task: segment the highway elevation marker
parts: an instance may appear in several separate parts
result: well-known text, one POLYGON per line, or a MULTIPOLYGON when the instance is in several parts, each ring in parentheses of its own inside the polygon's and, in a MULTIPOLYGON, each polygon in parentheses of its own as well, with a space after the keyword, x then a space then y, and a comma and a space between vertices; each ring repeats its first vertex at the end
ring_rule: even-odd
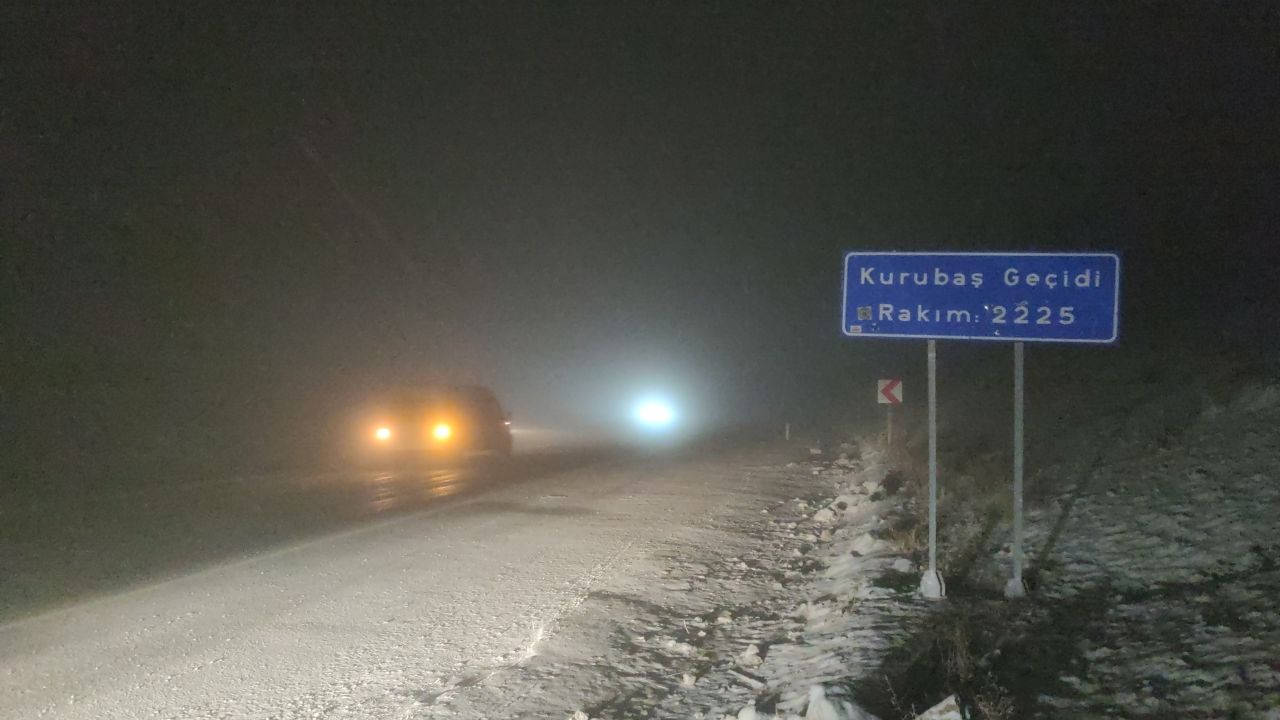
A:
POLYGON ((945 597, 945 586, 937 567, 937 480, 936 339, 950 339, 1014 342, 1013 515, 1013 573, 1005 588, 1006 597, 1023 597, 1022 501, 1023 481, 1024 342, 1107 344, 1117 341, 1119 329, 1120 258, 1114 253, 986 253, 848 252, 844 259, 842 333, 850 338, 911 338, 928 340, 929 492, 929 567, 921 578, 920 593, 934 599, 945 597))

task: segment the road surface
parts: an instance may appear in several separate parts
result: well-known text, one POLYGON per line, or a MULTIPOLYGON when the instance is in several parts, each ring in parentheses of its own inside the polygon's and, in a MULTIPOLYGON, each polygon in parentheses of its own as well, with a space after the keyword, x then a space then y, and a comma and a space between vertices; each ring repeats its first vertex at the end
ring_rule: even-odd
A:
POLYGON ((479 463, 413 468, 290 471, 257 475, 226 475, 208 479, 160 478, 110 486, 100 485, 68 491, 54 486, 42 488, 30 498, 0 497, 0 623, 103 593, 180 575, 210 564, 252 555, 299 541, 465 498, 499 485, 526 481, 570 468, 624 461, 629 455, 615 445, 570 443, 561 438, 559 445, 540 445, 507 464, 479 463))
MULTIPOLYGON (((164 568, 161 573, 130 574, 111 592, 108 582, 71 583, 98 595, 36 613, 28 603, 22 616, 0 627, 0 718, 192 718, 429 717, 448 693, 517 667, 572 621, 573 611, 603 579, 648 564, 671 537, 758 507, 761 494, 787 491, 742 471, 772 451, 738 448, 674 457, 582 452, 543 455, 508 473, 444 471, 379 475, 260 479, 252 491, 243 491, 248 480, 187 492, 202 512, 172 513, 177 526, 153 521, 121 540, 108 532, 113 557, 132 547, 164 568), (222 545, 193 547, 184 537, 211 543, 212 523, 224 523, 222 545), (206 561, 200 570, 180 561, 194 556, 206 561), (247 497, 259 511, 242 514, 247 497)), ((142 505, 163 516, 183 493, 154 494, 117 500, 118 507, 77 508, 94 521, 142 505)), ((71 557, 66 565, 83 570, 88 564, 71 557)))

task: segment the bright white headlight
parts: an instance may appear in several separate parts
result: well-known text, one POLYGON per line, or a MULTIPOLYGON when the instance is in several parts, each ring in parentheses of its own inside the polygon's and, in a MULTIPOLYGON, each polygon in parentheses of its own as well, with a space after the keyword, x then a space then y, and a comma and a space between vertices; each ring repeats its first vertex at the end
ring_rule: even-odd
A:
POLYGON ((636 406, 633 414, 636 421, 641 425, 654 428, 668 427, 675 421, 675 411, 671 405, 663 401, 650 399, 641 402, 636 406))

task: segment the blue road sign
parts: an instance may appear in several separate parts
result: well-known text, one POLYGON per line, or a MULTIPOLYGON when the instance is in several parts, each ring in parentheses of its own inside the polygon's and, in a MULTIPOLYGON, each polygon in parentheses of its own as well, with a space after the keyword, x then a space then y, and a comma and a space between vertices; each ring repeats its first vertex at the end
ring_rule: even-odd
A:
POLYGON ((1112 343, 1118 338, 1120 259, 1113 253, 934 253, 848 252, 845 257, 842 331, 848 337, 871 337, 1089 343, 1112 343))

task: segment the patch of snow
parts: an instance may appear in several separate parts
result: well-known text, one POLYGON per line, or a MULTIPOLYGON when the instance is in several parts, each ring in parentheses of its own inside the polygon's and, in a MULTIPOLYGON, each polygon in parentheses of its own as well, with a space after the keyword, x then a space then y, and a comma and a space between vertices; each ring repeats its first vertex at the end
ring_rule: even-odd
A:
POLYGON ((862 533, 854 542, 852 546, 852 550, 862 555, 870 555, 889 550, 891 546, 887 542, 874 537, 871 533, 862 533))
POLYGON ((958 700, 955 695, 951 695, 939 703, 923 713, 917 716, 915 720, 966 720, 959 706, 958 700))
MULTIPOLYGON (((1280 455, 1280 386, 1274 383, 1249 388, 1226 407, 1203 413, 1165 448, 1144 435, 1115 439, 1110 456, 1092 470, 1093 478, 1077 497, 1064 496, 1027 515, 1027 547, 1043 546, 1065 512, 1067 521, 1054 549, 1053 562, 1039 576, 1038 607, 1090 606, 1089 614, 1071 620, 1083 642, 1062 648, 1063 654, 1079 653, 1085 669, 1061 677, 1059 687, 1038 697, 1037 704, 1063 717, 1224 717, 1230 707, 1242 717, 1262 717, 1280 705, 1280 600, 1280 541, 1280 484, 1275 481, 1280 455)), ((1004 583, 1009 560, 1003 551, 987 558, 991 583, 1004 583)))
POLYGON ((835 517, 835 512, 829 508, 823 508, 812 516, 812 521, 816 524, 828 524, 834 521, 835 517))
POLYGON ((1271 409, 1280 403, 1280 384, 1274 383, 1260 385, 1254 385, 1247 388, 1241 393, 1236 402, 1237 408, 1247 412, 1256 412, 1271 409))
POLYGON ((688 643, 677 641, 673 639, 668 639, 665 644, 666 649, 683 656, 688 656, 696 654, 696 649, 688 643))
POLYGON ((827 687, 819 684, 810 687, 808 697, 808 705, 804 716, 805 720, 878 720, 875 716, 864 710, 842 693, 830 691, 827 687))

